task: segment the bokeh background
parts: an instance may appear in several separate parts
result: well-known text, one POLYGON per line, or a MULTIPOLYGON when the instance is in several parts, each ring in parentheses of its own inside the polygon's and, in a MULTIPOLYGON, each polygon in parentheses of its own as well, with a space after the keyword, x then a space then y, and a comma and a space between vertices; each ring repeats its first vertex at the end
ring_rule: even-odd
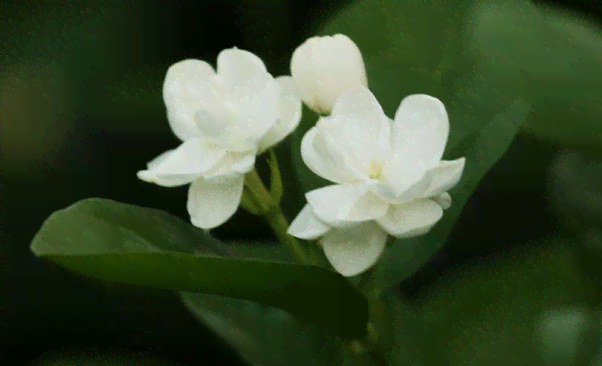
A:
MULTIPOLYGON (((1 56, 0 103, 2 162, 2 324, 3 356, 9 365, 25 364, 53 348, 101 346, 144 350, 147 356, 188 365, 214 364, 241 365, 240 358, 188 314, 175 294, 125 287, 106 288, 36 259, 29 250, 29 243, 45 219, 55 211, 86 197, 99 197, 165 210, 187 221, 186 187, 166 189, 139 181, 134 174, 155 156, 179 143, 168 127, 161 95, 162 80, 169 65, 186 58, 199 58, 214 64, 220 50, 234 46, 251 51, 262 58, 273 75, 288 74, 291 51, 350 1, 238 1, 156 2, 37 2, 3 1, 0 6, 3 39, 1 56)), ((400 286, 411 297, 453 267, 478 256, 490 256, 507 249, 508 244, 519 246, 565 227, 545 198, 546 181, 562 147, 552 142, 535 141, 520 134, 506 155, 488 175, 465 208, 451 241, 461 242, 460 250, 442 250, 428 265, 400 286), (481 246, 484 237, 491 245, 481 246), (530 184, 511 185, 528 180, 530 184)), ((227 224, 213 231, 217 237, 227 239, 261 239, 271 236, 263 221, 240 211, 227 224)), ((546 2, 579 12, 600 24, 601 7, 593 2, 546 2)), ((285 197, 286 212, 297 212, 302 202, 294 197, 285 197)), ((577 164, 570 156, 560 163, 571 166, 577 164)))

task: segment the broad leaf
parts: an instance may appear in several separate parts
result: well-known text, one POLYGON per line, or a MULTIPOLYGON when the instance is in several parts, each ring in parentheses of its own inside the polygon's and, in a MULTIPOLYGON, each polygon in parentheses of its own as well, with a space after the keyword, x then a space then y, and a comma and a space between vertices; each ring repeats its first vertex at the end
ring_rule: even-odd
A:
POLYGON ((547 182, 548 199, 555 213, 561 218, 574 221, 577 229, 584 225, 602 227, 602 155, 585 154, 579 151, 572 151, 567 149, 560 152, 554 160, 550 172, 550 176, 547 182))
MULTIPOLYGON (((342 340, 325 332, 316 325, 298 321, 285 311, 249 301, 199 293, 181 292, 182 301, 192 314, 230 344, 238 352, 242 358, 251 364, 264 366, 277 365, 287 366, 293 364, 332 365, 342 340)), ((232 256, 291 261, 290 255, 282 247, 268 244, 269 243, 235 243, 227 244, 232 256)))
MULTIPOLYGON (((600 266, 602 259, 602 155, 590 154, 580 151, 567 149, 560 152, 554 160, 547 181, 547 198, 555 214, 565 223, 565 227, 571 232, 575 233, 580 243, 579 251, 582 269, 597 286, 602 293, 602 270, 600 266)), ((601 304, 602 297, 598 297, 601 304)))
POLYGON ((443 246, 455 222, 472 192, 477 186, 481 179, 506 150, 516 134, 529 111, 529 104, 522 100, 517 99, 509 106, 486 125, 476 139, 472 141, 471 146, 464 150, 462 144, 458 145, 459 149, 449 152, 450 158, 466 157, 466 163, 462 178, 458 185, 449 192, 452 198, 452 206, 444 212, 443 217, 427 235, 408 239, 395 239, 391 246, 387 247, 378 267, 377 273, 386 286, 393 286, 410 276, 429 260, 432 255, 443 246))
POLYGON ((434 285, 420 294, 416 304, 423 319, 431 343, 436 344, 441 356, 435 364, 446 365, 500 366, 515 365, 549 366, 556 365, 589 365, 600 344, 600 320, 591 305, 588 295, 591 290, 584 281, 570 249, 566 246, 567 238, 546 238, 529 250, 523 249, 463 265, 453 273, 440 278, 434 285))
POLYGON ((337 273, 325 268, 280 261, 238 258, 201 254, 191 254, 190 242, 195 240, 197 246, 206 242, 211 246, 213 240, 180 220, 160 211, 101 199, 87 199, 52 214, 45 222, 32 241, 31 249, 35 254, 74 271, 96 279, 182 291, 207 293, 254 301, 286 310, 337 333, 353 337, 363 337, 368 316, 366 301, 362 295, 337 273))
POLYGON ((398 293, 399 289, 390 289, 384 294, 383 299, 389 306, 389 335, 392 340, 391 344, 385 351, 385 357, 390 365, 420 366, 433 365, 441 365, 431 362, 436 358, 437 346, 428 336, 423 323, 414 307, 398 293))
POLYGON ((528 87, 536 99, 533 111, 523 127, 536 138, 553 140, 570 146, 602 151, 602 103, 602 30, 590 22, 580 20, 578 15, 543 8, 539 9, 527 1, 507 2, 482 2, 473 7, 468 19, 467 53, 480 60, 477 67, 487 70, 486 83, 481 84, 485 100, 488 95, 528 87))
POLYGON ((382 294, 377 302, 371 302, 371 317, 370 322, 375 328, 376 345, 374 354, 364 354, 365 362, 359 362, 356 357, 350 356, 344 349, 340 349, 336 365, 349 366, 380 365, 434 366, 439 364, 432 364, 434 347, 431 340, 427 338, 423 322, 419 317, 415 307, 407 301, 398 289, 387 289, 382 294), (376 360, 374 355, 378 353, 382 356, 381 360, 376 360))
POLYGON ((544 141, 534 139, 527 134, 521 132, 516 137, 508 148, 506 152, 490 171, 481 183, 486 191, 495 194, 534 195, 540 195, 545 189, 549 166, 554 156, 558 149, 555 145, 544 141))

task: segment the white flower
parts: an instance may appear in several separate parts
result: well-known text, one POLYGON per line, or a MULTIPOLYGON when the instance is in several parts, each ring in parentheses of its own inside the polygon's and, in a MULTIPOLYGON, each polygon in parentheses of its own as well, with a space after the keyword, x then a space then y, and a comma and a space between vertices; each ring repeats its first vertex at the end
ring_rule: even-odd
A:
POLYGON ((308 39, 294 51, 291 61, 291 75, 299 89, 302 101, 311 109, 320 114, 329 114, 338 96, 346 89, 353 89, 359 86, 367 86, 367 80, 365 68, 360 50, 351 39, 340 33, 333 36, 313 37, 308 39))
POLYGON ((147 170, 138 172, 138 178, 167 187, 190 184, 187 206, 193 225, 207 229, 221 225, 233 215, 239 205, 243 188, 244 174, 253 169, 256 155, 279 142, 297 127, 301 117, 301 102, 291 77, 286 76, 274 79, 267 71, 261 59, 247 51, 234 48, 221 51, 217 59, 217 74, 208 63, 200 60, 189 59, 178 62, 168 69, 163 87, 163 94, 170 126, 174 133, 183 143, 177 148, 164 153, 148 163, 147 170))
POLYGON ((355 276, 375 264, 384 250, 387 234, 400 238, 422 235, 428 232, 442 216, 451 203, 451 196, 446 192, 460 181, 466 158, 441 162, 449 131, 448 116, 442 103, 436 98, 421 94, 411 95, 403 99, 392 121, 387 117, 371 92, 365 86, 342 93, 336 102, 330 116, 320 118, 316 125, 308 131, 302 140, 301 151, 304 162, 314 173, 336 184, 308 192, 306 196, 308 203, 293 222, 288 232, 295 237, 310 240, 323 236, 321 240, 326 257, 337 271, 345 276, 355 276))

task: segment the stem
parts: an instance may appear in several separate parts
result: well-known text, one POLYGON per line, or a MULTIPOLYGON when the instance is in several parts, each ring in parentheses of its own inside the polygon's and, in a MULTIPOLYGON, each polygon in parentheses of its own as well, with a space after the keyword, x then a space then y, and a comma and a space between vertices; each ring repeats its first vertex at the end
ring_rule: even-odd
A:
POLYGON ((269 152, 270 156, 269 157, 268 162, 270 169, 270 193, 276 205, 279 205, 283 194, 283 188, 281 176, 279 169, 276 155, 273 149, 270 149, 269 152))
MULTIPOLYGON (((306 252, 299 244, 296 239, 287 233, 288 227, 288 223, 278 203, 274 202, 274 198, 264 185, 256 170, 254 169, 245 175, 245 185, 255 206, 259 212, 268 222, 280 242, 288 248, 291 254, 296 261, 301 264, 312 264, 318 258, 308 258, 306 252)), ((371 360, 378 366, 386 366, 386 362, 383 356, 377 348, 363 340, 355 340, 346 345, 346 349, 356 361, 365 364, 371 363, 361 354, 365 351, 369 352, 371 360)), ((374 285, 374 278, 372 271, 368 276, 366 285, 374 287, 370 294, 377 299, 381 292, 374 285)))
POLYGON ((307 264, 311 263, 307 257, 305 252, 294 237, 288 235, 287 230, 289 225, 285 217, 278 204, 274 203, 271 195, 264 185, 256 170, 254 169, 245 175, 245 184, 249 190, 259 210, 259 214, 263 216, 268 222, 279 241, 288 248, 292 256, 298 263, 307 264))

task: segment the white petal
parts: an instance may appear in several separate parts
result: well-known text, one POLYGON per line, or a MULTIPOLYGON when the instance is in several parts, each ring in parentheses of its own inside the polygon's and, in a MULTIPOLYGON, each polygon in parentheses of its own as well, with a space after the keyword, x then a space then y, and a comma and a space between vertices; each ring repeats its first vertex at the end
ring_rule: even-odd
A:
POLYGON ((337 98, 344 90, 362 85, 367 86, 366 72, 360 51, 353 41, 346 36, 341 34, 331 36, 310 38, 294 51, 291 61, 291 74, 301 89, 301 98, 312 110, 322 114, 329 114, 337 98))
MULTIPOLYGON (((233 89, 227 89, 222 93, 220 109, 215 112, 203 108, 197 114, 195 120, 201 131, 215 138, 217 143, 224 144, 232 151, 244 151, 256 148, 259 141, 276 122, 279 113, 278 102, 282 89, 279 83, 272 78, 267 72, 242 81, 233 89)), ((220 83, 220 76, 217 76, 217 83, 220 83)))
POLYGON ((318 131, 318 127, 312 127, 303 137, 301 143, 301 155, 304 162, 315 174, 329 181, 337 183, 343 183, 352 182, 357 180, 363 178, 360 172, 345 162, 330 153, 328 146, 324 146, 323 139, 319 139, 316 150, 316 143, 315 138, 318 131))
MULTIPOLYGON (((314 140, 314 147, 317 151, 321 147, 340 164, 346 164, 356 169, 363 177, 367 178, 373 174, 374 167, 382 168, 390 156, 390 133, 389 122, 384 113, 379 116, 378 112, 374 111, 356 114, 331 115, 328 119, 324 118, 317 126, 318 132, 314 140)), ((346 106, 345 103, 353 103, 354 95, 358 97, 355 102, 360 106, 364 104, 374 105, 366 100, 374 97, 366 90, 355 95, 353 91, 347 91, 341 96, 343 105, 341 109, 345 108, 352 110, 352 106, 346 106)))
POLYGON ((464 157, 451 161, 440 161, 435 167, 431 169, 431 172, 433 179, 429 187, 423 195, 423 197, 431 197, 447 191, 455 186, 461 179, 466 159, 464 157))
POLYGON ((431 198, 434 201, 441 206, 444 210, 448 209, 451 205, 452 201, 452 199, 449 193, 445 192, 431 198))
POLYGON ((348 89, 342 92, 336 100, 331 113, 331 116, 340 115, 346 115, 350 114, 355 115, 361 115, 361 116, 372 120, 366 120, 365 122, 376 124, 367 126, 372 127, 376 130, 386 129, 387 138, 389 138, 389 122, 381 106, 370 90, 364 86, 359 86, 352 89, 348 89))
POLYGON ((263 137, 275 122, 278 112, 276 107, 281 91, 281 87, 267 71, 262 61, 250 52, 234 48, 222 51, 218 56, 217 67, 218 72, 209 87, 199 93, 197 107, 194 117, 195 124, 201 132, 215 143, 228 148, 227 150, 241 152, 256 149, 259 139, 263 137))
POLYGON ((382 216, 387 212, 388 204, 377 197, 373 193, 368 191, 368 184, 364 182, 358 183, 333 185, 311 191, 306 193, 306 197, 313 210, 314 214, 323 222, 334 227, 345 227, 360 222, 372 220, 382 216))
POLYGON ((240 131, 249 131, 241 135, 244 137, 249 136, 253 136, 258 140, 264 136, 267 132, 276 122, 276 120, 279 115, 278 102, 282 93, 282 86, 268 73, 257 75, 237 87, 236 93, 240 95, 230 95, 232 106, 238 113, 238 117, 237 121, 234 125, 235 130, 229 132, 240 135, 240 131))
POLYGON ((210 88, 211 80, 215 76, 215 72, 209 64, 201 60, 187 59, 169 66, 163 86, 163 96, 167 111, 168 120, 171 128, 175 135, 182 141, 199 136, 199 132, 194 122, 194 115, 198 107, 198 95, 199 89, 210 88))
POLYGON ((443 216, 443 210, 441 206, 432 200, 428 199, 419 199, 404 204, 396 205, 391 205, 386 215, 377 219, 376 222, 388 233, 393 236, 400 238, 406 238, 423 235, 429 231, 443 216))
POLYGON ((183 143, 168 156, 163 159, 160 164, 153 164, 152 172, 159 175, 180 174, 192 174, 203 173, 215 165, 226 153, 226 151, 209 143, 201 138, 195 138, 183 142, 183 143))
POLYGON ((391 139, 393 152, 421 161, 428 169, 436 165, 443 155, 449 132, 449 126, 448 115, 442 102, 436 98, 422 94, 414 94, 403 99, 396 113, 393 126, 391 139))
POLYGON ((276 108, 278 113, 275 124, 268 130, 267 134, 263 137, 259 143, 259 150, 264 151, 280 142, 298 127, 301 117, 302 105, 299 96, 299 90, 290 76, 281 76, 275 79, 281 85, 282 89, 276 108))
POLYGON ((395 155, 385 164, 377 184, 370 187, 372 191, 384 200, 390 203, 395 204, 406 202, 422 196, 431 184, 432 176, 423 166, 420 162, 409 157, 399 155, 395 155))
POLYGON ((165 176, 158 176, 154 174, 149 170, 142 171, 137 171, 137 178, 146 182, 153 183, 163 187, 175 187, 185 185, 190 183, 197 179, 202 175, 198 174, 173 175, 165 176))
POLYGON ((243 188, 244 176, 241 175, 235 179, 232 179, 226 182, 215 184, 207 181, 201 178, 194 181, 189 188, 187 205, 187 209, 191 217, 192 224, 200 228, 207 229, 212 229, 226 222, 236 211, 240 203, 243 188))
POLYGON ((200 109, 195 114, 194 119, 199 129, 204 136, 213 143, 231 151, 246 151, 254 149, 257 144, 257 139, 254 135, 251 124, 246 117, 241 117, 238 112, 233 112, 235 109, 230 109, 231 114, 213 114, 210 110, 200 109), (238 128, 236 124, 246 125, 246 128, 238 128))
POLYGON ((311 109, 319 113, 316 109, 317 105, 317 95, 315 91, 317 82, 313 69, 311 52, 308 48, 311 42, 313 42, 311 38, 306 41, 294 51, 291 59, 291 63, 290 67, 291 75, 299 89, 299 95, 302 101, 311 109))
POLYGON ((159 185, 170 187, 186 184, 191 182, 195 179, 214 166, 226 153, 226 151, 208 143, 203 139, 199 138, 195 138, 183 142, 178 148, 167 153, 163 153, 148 163, 148 170, 138 172, 139 179, 155 183, 159 185))
POLYGON ((147 167, 148 169, 152 169, 157 166, 159 165, 167 159, 176 149, 171 149, 159 155, 147 163, 147 167))
POLYGON ((323 235, 330 230, 330 227, 319 220, 314 214, 310 205, 307 203, 290 225, 288 229, 287 233, 295 237, 306 240, 313 240, 323 235))
POLYGON ((220 52, 217 58, 217 74, 225 80, 228 85, 233 87, 238 85, 245 80, 253 78, 255 75, 260 74, 267 73, 267 70, 262 60, 257 56, 250 52, 235 47, 230 49, 226 49, 220 52))
POLYGON ((348 277, 357 275, 365 271, 374 265, 384 250, 387 238, 387 234, 376 223, 372 222, 362 223, 347 229, 333 229, 324 236, 322 243, 325 255, 335 270, 344 276, 348 277))
POLYGON ((204 173, 203 177, 207 180, 214 182, 229 180, 230 178, 245 174, 253 169, 256 158, 256 153, 253 151, 241 153, 237 152, 229 152, 211 169, 204 173))

